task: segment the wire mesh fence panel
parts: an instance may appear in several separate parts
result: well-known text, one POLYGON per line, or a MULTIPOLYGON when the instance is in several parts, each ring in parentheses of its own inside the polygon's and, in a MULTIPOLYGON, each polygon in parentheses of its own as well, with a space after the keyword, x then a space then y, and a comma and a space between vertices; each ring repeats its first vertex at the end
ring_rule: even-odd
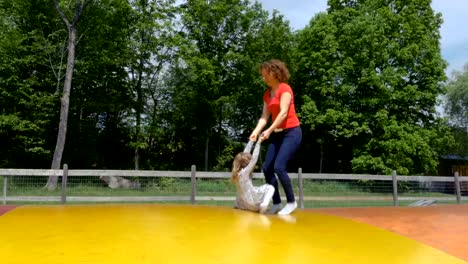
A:
POLYGON ((460 178, 461 182, 460 181, 461 189, 461 195, 462 195, 461 199, 461 203, 464 204, 468 204, 468 176, 465 176, 460 178))
POLYGON ((432 179, 429 177, 420 178, 415 180, 405 180, 404 176, 399 179, 398 190, 398 197, 400 201, 409 202, 411 206, 420 206, 436 204, 449 204, 456 203, 456 191, 455 184, 452 177, 435 177, 432 179))
POLYGON ((393 206, 393 198, 392 194, 393 190, 391 180, 357 180, 335 179, 303 179, 304 208, 325 207, 354 207, 377 206, 393 206))
MULTIPOLYGON (((61 175, 62 171, 39 170, 33 171, 19 170, 14 172, 8 171, 8 177, 0 177, 0 190, 3 190, 5 178, 7 181, 6 196, 2 195, 4 201, 11 203, 58 203, 66 196, 66 203, 91 202, 143 202, 180 203, 184 204, 191 203, 192 193, 192 175, 195 180, 195 203, 222 206, 234 206, 236 195, 236 186, 230 182, 230 173, 223 172, 137 171, 68 171, 73 175, 68 175, 65 189, 61 191, 63 177, 59 176, 56 190, 49 191, 45 187, 50 173, 61 175)), ((299 182, 298 174, 291 173, 292 183, 297 202, 303 197, 303 204, 305 208, 323 207, 354 207, 377 206, 390 206, 394 204, 392 175, 370 175, 308 174, 302 175, 302 186, 299 182), (301 185, 303 190, 298 190, 301 185)), ((399 206, 421 206, 434 204, 457 203, 455 183, 454 177, 420 176, 396 176, 398 201, 399 206)), ((468 177, 459 177, 460 187, 460 203, 468 203, 468 177)), ((254 173, 253 186, 259 186, 266 183, 262 173, 254 173)), ((279 190, 283 203, 286 202, 283 186, 279 183, 279 190)))
MULTIPOLYGON (((468 176, 461 176, 460 179, 460 189, 462 197, 461 198, 461 203, 466 204, 468 203, 468 176)), ((464 175, 466 175, 465 173, 464 175)))
MULTIPOLYGON (((57 188, 51 191, 45 188, 47 182, 48 176, 25 176, 21 175, 9 176, 6 193, 7 198, 2 198, 9 203, 19 204, 35 202, 42 204, 45 203, 60 203, 63 193, 66 197, 66 202, 72 203, 105 202, 172 202, 180 200, 183 203, 188 203, 191 192, 191 185, 190 178, 186 177, 147 177, 107 176, 103 177, 99 175, 99 170, 94 175, 86 176, 68 176, 66 184, 66 189, 62 194, 62 183, 63 177, 59 175, 57 188)), ((3 188, 3 180, 1 183, 3 188)))
POLYGON ((191 184, 189 178, 163 177, 133 177, 111 176, 79 176, 75 177, 69 177, 67 187, 67 195, 72 196, 178 196, 183 195, 188 196, 191 192, 191 184))
POLYGON ((195 186, 196 190, 196 195, 195 199, 197 204, 209 205, 224 206, 233 207, 235 203, 236 193, 236 189, 235 185, 231 182, 229 177, 210 178, 206 177, 197 177, 195 186))
POLYGON ((46 186, 49 176, 43 176, 46 174, 39 172, 40 176, 36 176, 32 173, 27 175, 2 176, 0 181, 2 196, 2 204, 9 204, 48 203, 55 203, 59 201, 60 187, 54 190, 48 190, 46 186))
POLYGON ((196 178, 196 188, 197 196, 208 196, 229 197, 235 197, 236 191, 235 185, 231 183, 229 178, 196 178))
POLYGON ((8 177, 7 190, 7 195, 10 196, 55 196, 60 195, 60 186, 54 190, 49 190, 45 188, 48 180, 48 176, 17 176, 13 177, 8 177))
POLYGON ((185 204, 190 203, 190 197, 192 189, 191 184, 191 179, 187 177, 189 174, 184 177, 173 177, 165 175, 149 176, 129 176, 103 175, 90 177, 69 177, 73 180, 68 185, 67 189, 68 201, 73 202, 85 201, 88 200, 98 202, 119 202, 132 203, 136 202, 145 203, 176 203, 185 204))

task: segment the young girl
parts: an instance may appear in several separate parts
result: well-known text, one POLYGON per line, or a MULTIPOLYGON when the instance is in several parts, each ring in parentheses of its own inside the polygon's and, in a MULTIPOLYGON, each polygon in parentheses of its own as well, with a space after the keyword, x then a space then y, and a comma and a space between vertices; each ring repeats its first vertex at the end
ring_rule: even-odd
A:
POLYGON ((240 209, 253 211, 263 213, 265 212, 275 191, 274 186, 267 184, 257 187, 253 187, 252 178, 254 168, 259 156, 261 140, 256 143, 252 156, 250 153, 254 141, 249 141, 243 152, 237 154, 233 162, 231 181, 236 185, 237 195, 236 207, 240 209))

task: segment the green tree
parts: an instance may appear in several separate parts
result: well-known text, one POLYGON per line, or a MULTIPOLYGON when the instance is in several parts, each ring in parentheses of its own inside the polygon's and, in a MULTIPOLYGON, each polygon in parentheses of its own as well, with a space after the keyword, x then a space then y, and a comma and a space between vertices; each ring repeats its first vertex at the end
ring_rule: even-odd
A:
POLYGON ((70 109, 67 147, 64 152, 63 163, 68 163, 71 168, 104 168, 127 169, 132 167, 132 155, 130 147, 130 129, 127 124, 128 114, 133 105, 133 99, 129 78, 128 69, 133 55, 129 38, 132 22, 132 9, 127 0, 103 0, 90 3, 78 25, 79 37, 79 42, 76 48, 76 66, 73 79, 73 95, 70 100, 70 109))
MULTIPOLYGON (((53 1, 55 7, 67 29, 68 34, 67 49, 67 64, 63 89, 61 99, 60 117, 57 141, 52 160, 51 169, 60 169, 64 150, 67 131, 67 127, 69 110, 69 106, 72 80, 75 63, 75 49, 77 42, 77 24, 83 11, 86 1, 76 1, 73 3, 74 7, 72 12, 69 14, 64 13, 63 9, 56 0, 53 1)), ((55 190, 58 178, 57 176, 50 176, 46 185, 47 190, 55 190)))
POLYGON ((50 55, 61 48, 59 46, 49 45, 48 39, 60 37, 61 31, 57 29, 61 22, 57 19, 48 21, 44 19, 54 13, 53 4, 40 1, 28 1, 17 0, 13 1, 0 1, 0 63, 0 135, 2 143, 0 154, 0 163, 2 167, 44 168, 50 161, 51 139, 48 132, 54 129, 53 121, 57 120, 55 88, 56 80, 49 71, 51 64, 58 65, 50 55))
POLYGON ((286 57, 291 46, 292 35, 288 25, 281 16, 275 13, 271 20, 258 2, 254 4, 244 0, 222 1, 190 0, 181 6, 182 29, 180 33, 187 41, 179 50, 180 61, 173 69, 173 89, 171 93, 174 117, 172 119, 177 126, 175 132, 180 144, 174 144, 182 149, 192 149, 191 162, 202 165, 206 170, 214 166, 224 166, 215 163, 220 161, 224 163, 227 158, 217 157, 228 155, 226 149, 230 149, 238 140, 247 141, 247 135, 255 124, 260 114, 262 105, 261 96, 265 88, 259 77, 258 69, 259 63, 266 59, 286 57))
POLYGON ((451 141, 445 138, 441 122, 436 118, 435 109, 436 97, 443 92, 444 70, 446 64, 441 57, 439 39, 439 29, 442 22, 441 15, 433 11, 428 0, 401 1, 397 0, 329 0, 327 13, 318 14, 298 36, 298 81, 301 85, 304 99, 300 115, 325 154, 329 161, 333 158, 335 163, 328 163, 328 170, 334 167, 338 168, 338 172, 377 173, 389 174, 394 169, 400 174, 430 173, 436 170, 441 140, 451 141))
MULTIPOLYGON (((68 32, 52 2, 16 0, 1 2, 1 18, 11 22, 1 24, 4 29, 0 35, 0 52, 6 60, 1 60, 0 72, 2 115, 5 115, 2 138, 16 146, 13 148, 6 145, 5 156, 16 157, 8 160, 8 166, 33 167, 46 167, 50 160, 57 139, 61 92, 60 87, 64 84, 65 63, 68 51, 67 46, 68 32), (18 140, 28 138, 23 143, 18 140), (15 128, 14 123, 22 127, 15 128)), ((124 168, 128 157, 128 128, 125 123, 126 118, 123 113, 128 113, 132 103, 128 81, 128 73, 127 69, 130 64, 130 51, 128 42, 131 8, 126 0, 116 1, 93 1, 83 12, 85 19, 81 19, 77 26, 77 41, 75 67, 73 73, 73 94, 70 98, 70 105, 67 126, 67 148, 64 148, 62 162, 66 162, 75 168, 88 168, 94 166, 124 168)), ((71 16, 73 11, 65 8, 64 12, 71 16)))
POLYGON ((157 1, 140 0, 138 1, 132 1, 133 13, 133 17, 129 33, 130 45, 132 48, 132 62, 129 68, 130 81, 134 98, 134 102, 132 105, 133 118, 129 118, 133 121, 132 130, 133 137, 131 145, 134 150, 134 168, 139 170, 140 164, 141 152, 147 150, 157 139, 155 134, 158 121, 158 113, 161 106, 159 103, 162 98, 163 77, 173 58, 177 35, 175 30, 176 14, 176 8, 174 4, 175 0, 157 1))
POLYGON ((464 67, 463 71, 455 71, 453 74, 453 78, 448 82, 445 100, 445 111, 448 115, 449 121, 456 140, 457 147, 451 151, 461 155, 466 155, 468 152, 468 63, 464 67))

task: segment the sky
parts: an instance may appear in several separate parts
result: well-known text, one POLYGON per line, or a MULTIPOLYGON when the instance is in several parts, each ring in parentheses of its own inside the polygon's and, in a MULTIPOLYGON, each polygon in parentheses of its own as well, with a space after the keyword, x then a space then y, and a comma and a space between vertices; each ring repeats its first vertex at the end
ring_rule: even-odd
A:
MULTIPOLYGON (((453 70, 461 71, 466 63, 468 63, 468 0, 432 0, 432 6, 435 11, 441 13, 444 21, 440 29, 441 37, 441 44, 442 56, 448 63, 446 73, 450 76, 453 70)), ((301 29, 308 24, 310 20, 318 12, 326 11, 327 7, 327 0, 258 0, 264 8, 271 13, 273 9, 278 10, 290 22, 290 26, 295 30, 301 29)))

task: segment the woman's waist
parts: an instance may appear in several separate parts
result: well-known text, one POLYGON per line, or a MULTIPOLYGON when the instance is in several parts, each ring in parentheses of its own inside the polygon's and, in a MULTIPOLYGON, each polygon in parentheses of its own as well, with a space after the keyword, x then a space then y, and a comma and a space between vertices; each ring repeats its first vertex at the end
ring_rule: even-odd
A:
POLYGON ((296 126, 288 127, 280 127, 273 130, 274 133, 285 133, 292 130, 299 129, 300 129, 300 125, 294 125, 296 126))
MULTIPOLYGON (((289 129, 294 128, 300 126, 300 122, 298 118, 295 116, 293 117, 288 117, 284 120, 278 125, 277 129, 289 129)), ((273 120, 275 120, 274 118, 273 120)))

